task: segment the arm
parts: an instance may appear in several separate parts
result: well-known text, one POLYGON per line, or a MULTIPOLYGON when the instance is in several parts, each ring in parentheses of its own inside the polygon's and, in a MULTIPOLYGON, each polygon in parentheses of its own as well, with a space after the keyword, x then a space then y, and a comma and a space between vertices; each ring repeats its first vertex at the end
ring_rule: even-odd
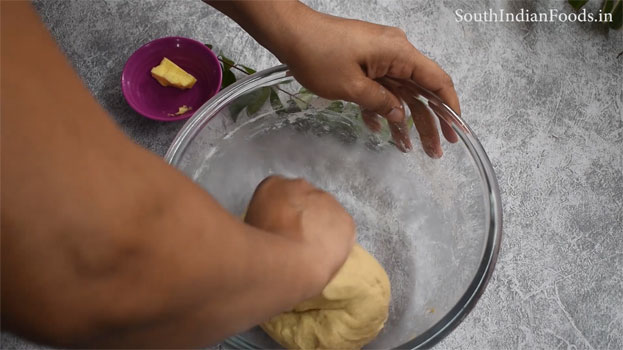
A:
POLYGON ((203 190, 155 156, 135 145, 124 136, 83 86, 27 2, 2 2, 2 28, 1 231, 2 325, 21 334, 60 346, 183 347, 205 345, 247 328, 318 293, 345 259, 351 244, 353 232, 329 232, 337 238, 335 255, 318 260, 320 242, 272 233, 246 225, 228 213, 203 190))
MULTIPOLYGON (((411 80, 437 94, 456 112, 460 113, 459 101, 450 78, 436 63, 419 52, 408 40, 404 32, 397 28, 378 25, 361 21, 340 18, 320 13, 295 0, 273 1, 206 1, 211 5, 235 20, 260 43, 276 55, 278 59, 287 64, 299 82, 320 96, 331 99, 343 99, 357 103, 362 107, 364 121, 373 132, 380 128, 377 113, 388 120, 396 144, 405 151, 411 148, 403 107, 398 97, 401 93, 380 83, 384 77, 411 80)), ((430 157, 439 158, 442 154, 439 135, 434 117, 424 108, 407 99, 424 149, 430 157)), ((448 141, 458 142, 457 134, 442 120, 441 130, 448 141)))

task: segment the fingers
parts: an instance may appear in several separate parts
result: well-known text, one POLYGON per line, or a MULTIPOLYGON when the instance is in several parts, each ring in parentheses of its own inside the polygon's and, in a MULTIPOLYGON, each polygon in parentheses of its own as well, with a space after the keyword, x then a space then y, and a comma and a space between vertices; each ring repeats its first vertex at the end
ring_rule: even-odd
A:
POLYGON ((375 113, 385 117, 388 121, 395 122, 399 122, 404 121, 405 117, 403 106, 399 99, 382 85, 375 81, 361 74, 361 76, 353 81, 349 87, 347 99, 360 105, 364 109, 375 113))
MULTIPOLYGON (((401 58, 396 60, 389 66, 378 65, 377 69, 367 73, 373 77, 380 77, 381 83, 366 77, 361 77, 352 84, 350 100, 362 106, 362 115, 364 123, 373 131, 381 130, 381 125, 375 114, 383 115, 388 121, 392 137, 398 148, 404 152, 412 147, 404 117, 405 112, 399 97, 403 98, 409 106, 425 152, 432 158, 438 158, 442 156, 440 137, 435 116, 421 101, 414 97, 416 93, 408 90, 396 91, 402 89, 409 89, 400 84, 385 84, 381 74, 386 72, 386 77, 409 80, 434 93, 445 103, 458 114, 460 114, 460 104, 452 80, 435 62, 423 55, 411 45, 412 50, 403 50, 400 54, 401 58)), ((450 125, 440 117, 439 119, 441 132, 449 142, 454 143, 458 141, 458 137, 450 125)), ((369 65, 371 70, 374 65, 369 65)))
POLYGON ((443 155, 439 134, 434 116, 422 102, 417 97, 417 92, 412 91, 411 88, 403 85, 395 85, 388 81, 387 87, 395 94, 403 99, 409 107, 417 131, 420 137, 423 149, 432 158, 439 158, 443 155))
MULTIPOLYGON (((403 152, 406 152, 412 149, 412 146, 410 138, 408 134, 408 127, 405 120, 401 122, 388 122, 389 127, 393 141, 397 148, 403 152)), ((380 131, 382 127, 379 117, 376 113, 369 110, 362 109, 362 118, 365 124, 371 131, 376 132, 380 131)))
POLYGON ((387 76, 399 79, 411 79, 423 87, 433 92, 438 96, 451 108, 460 116, 460 106, 458 97, 456 93, 452 79, 438 64, 418 51, 418 50, 409 43, 410 50, 403 50, 397 51, 398 58, 387 71, 387 76))
POLYGON ((376 132, 380 131, 382 127, 382 125, 377 114, 374 112, 368 110, 363 109, 361 110, 362 116, 362 118, 365 124, 371 131, 376 132))
POLYGON ((408 91, 402 88, 401 94, 408 105, 412 115, 416 129, 420 137, 423 149, 432 158, 440 158, 443 154, 440 138, 435 119, 428 109, 422 102, 410 95, 408 91))
POLYGON ((451 143, 455 143, 458 142, 458 137, 457 135, 451 127, 444 119, 440 118, 439 119, 440 124, 442 132, 442 133, 447 141, 451 143))
MULTIPOLYGON (((394 142, 397 148, 403 152, 407 152, 413 149, 409 134, 409 129, 406 123, 406 118, 401 121, 397 122, 393 122, 388 120, 388 125, 394 142)), ((401 97, 399 89, 397 87, 388 84, 386 86, 389 91, 395 96, 401 97)))
POLYGON ((383 116, 387 119, 392 137, 396 145, 402 152, 406 152, 412 149, 412 144, 409 136, 405 118, 404 109, 401 102, 395 94, 377 82, 366 77, 363 77, 354 85, 353 90, 352 101, 362 106, 362 117, 365 124, 373 131, 380 131, 381 125, 376 114, 383 116))
POLYGON ((391 134, 397 148, 403 152, 407 152, 412 149, 412 144, 410 138, 408 134, 408 127, 405 120, 401 122, 388 122, 391 134))
POLYGON ((434 112, 437 116, 439 120, 442 132, 447 141, 451 143, 456 143, 459 139, 456 133, 452 128, 448 121, 442 117, 444 112, 436 105, 430 102, 429 101, 429 106, 434 112))
POLYGON ((420 53, 415 47, 411 57, 411 62, 413 69, 411 76, 412 79, 423 87, 435 93, 451 108, 458 114, 461 112, 458 98, 451 78, 437 63, 420 53))
POLYGON ((399 79, 383 78, 379 81, 396 95, 405 100, 417 100, 420 95, 428 99, 428 105, 429 107, 439 119, 442 132, 445 138, 451 143, 455 143, 459 139, 449 122, 444 117, 448 112, 437 103, 438 98, 409 79, 399 79), (402 91, 398 91, 399 88, 402 91))

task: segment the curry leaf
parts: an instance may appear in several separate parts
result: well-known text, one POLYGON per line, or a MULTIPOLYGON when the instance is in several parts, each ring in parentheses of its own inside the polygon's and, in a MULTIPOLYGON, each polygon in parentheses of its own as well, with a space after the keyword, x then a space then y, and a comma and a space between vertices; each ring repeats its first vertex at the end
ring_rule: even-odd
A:
POLYGON ((414 121, 413 118, 409 116, 408 118, 407 116, 406 126, 407 124, 407 129, 408 131, 412 129, 414 125, 414 121))
POLYGON ((611 13, 611 12, 614 7, 615 0, 604 0, 602 8, 602 11, 605 13, 611 13))
POLYGON ((240 103, 234 103, 230 105, 229 108, 230 115, 234 123, 236 122, 240 113, 246 106, 240 103))
POLYGON ((255 99, 251 101, 251 102, 247 107, 247 114, 250 116, 258 112, 259 110, 264 104, 268 99, 271 91, 272 90, 268 87, 264 87, 252 93, 257 93, 255 99))
POLYGON ((232 84, 236 81, 236 77, 230 69, 223 69, 223 71, 221 89, 223 89, 232 84))
POLYGON ((248 73, 246 74, 252 74, 256 73, 256 70, 253 69, 247 66, 241 64, 238 66, 242 67, 242 69, 248 73))
POLYGON ((569 4, 576 10, 578 10, 584 6, 588 1, 589 0, 568 0, 569 4))
POLYGON ((284 106, 280 99, 278 94, 275 88, 271 88, 271 89, 269 98, 271 106, 276 113, 280 114, 285 112, 284 110, 284 106))
POLYGON ((306 110, 308 108, 311 101, 315 95, 310 91, 304 88, 301 88, 297 94, 293 97, 294 101, 298 107, 302 110, 306 110))
POLYGON ((623 23, 623 0, 618 0, 614 6, 613 7, 611 12, 612 14, 612 20, 609 24, 610 28, 615 29, 619 29, 622 27, 623 23))
POLYGON ((346 116, 353 119, 361 119, 362 117, 361 109, 357 104, 350 102, 348 102, 344 104, 344 105, 342 113, 346 116))
POLYGON ((229 69, 235 66, 235 62, 221 54, 219 57, 223 63, 225 69, 229 69))
POLYGON ((381 128, 378 133, 378 135, 381 139, 382 140, 390 140, 390 143, 392 138, 390 129, 386 119, 383 118, 380 122, 381 122, 381 128))
POLYGON ((235 123, 238 118, 240 113, 245 109, 247 109, 247 114, 250 116, 258 111, 266 101, 270 93, 270 88, 266 87, 251 92, 244 95, 239 98, 229 106, 229 111, 232 119, 235 123))
POLYGON ((295 101, 296 101, 296 98, 294 96, 286 101, 285 110, 286 112, 291 113, 295 113, 303 111, 299 108, 299 107, 295 101))
POLYGON ((330 103, 330 104, 326 109, 334 112, 339 113, 343 112, 344 108, 344 103, 341 101, 334 101, 330 103))

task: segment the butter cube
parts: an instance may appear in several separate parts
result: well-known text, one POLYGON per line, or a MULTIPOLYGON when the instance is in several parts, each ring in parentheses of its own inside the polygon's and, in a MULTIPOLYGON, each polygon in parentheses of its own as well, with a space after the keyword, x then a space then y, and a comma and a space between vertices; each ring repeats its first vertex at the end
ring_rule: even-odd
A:
POLYGON ((178 112, 174 113, 167 114, 170 116, 178 116, 183 114, 190 110, 192 110, 192 107, 186 106, 188 105, 185 105, 178 107, 178 112))
POLYGON ((152 68, 151 75, 163 86, 173 86, 183 90, 192 88, 197 81, 195 77, 185 71, 170 60, 165 57, 158 66, 152 68))

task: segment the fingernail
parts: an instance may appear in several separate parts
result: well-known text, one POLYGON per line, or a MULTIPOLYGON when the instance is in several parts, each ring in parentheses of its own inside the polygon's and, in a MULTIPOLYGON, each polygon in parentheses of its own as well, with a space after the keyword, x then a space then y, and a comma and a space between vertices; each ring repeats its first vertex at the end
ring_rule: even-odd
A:
POLYGON ((425 151, 428 156, 434 159, 438 159, 441 158, 442 154, 442 152, 441 150, 437 150, 426 148, 425 147, 425 151))
POLYGON ((408 137, 404 142, 407 150, 409 151, 413 150, 413 147, 410 139, 408 137))
POLYGON ((404 113, 401 108, 395 107, 391 109, 391 110, 386 116, 386 117, 389 121, 396 122, 402 122, 402 121, 404 117, 404 113))

